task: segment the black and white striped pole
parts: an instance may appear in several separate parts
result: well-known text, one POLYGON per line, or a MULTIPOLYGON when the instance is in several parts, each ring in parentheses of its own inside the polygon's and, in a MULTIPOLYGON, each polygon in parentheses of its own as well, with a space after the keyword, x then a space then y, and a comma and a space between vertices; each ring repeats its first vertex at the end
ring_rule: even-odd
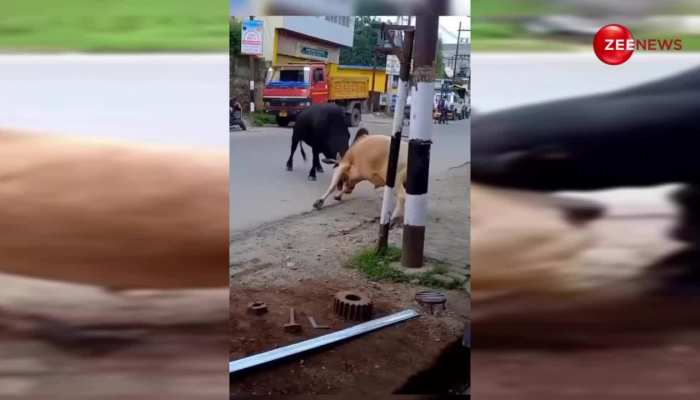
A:
POLYGON ((390 144, 390 148, 386 180, 386 184, 384 188, 382 207, 380 218, 380 231, 378 243, 377 252, 381 253, 385 252, 388 246, 388 237, 391 224, 392 212, 396 205, 395 185, 404 117, 404 111, 406 104, 409 90, 410 80, 410 68, 412 55, 414 31, 410 30, 404 32, 404 40, 401 52, 399 56, 400 64, 398 91, 397 100, 395 106, 392 127, 393 135, 390 144))
POLYGON ((420 268, 423 264, 423 255, 425 236, 425 229, 428 201, 428 190, 430 151, 432 140, 432 114, 434 90, 436 46, 438 39, 438 16, 416 16, 416 22, 413 79, 416 84, 416 91, 412 98, 410 132, 409 137, 406 184, 406 198, 402 250, 402 265, 411 268, 420 268))

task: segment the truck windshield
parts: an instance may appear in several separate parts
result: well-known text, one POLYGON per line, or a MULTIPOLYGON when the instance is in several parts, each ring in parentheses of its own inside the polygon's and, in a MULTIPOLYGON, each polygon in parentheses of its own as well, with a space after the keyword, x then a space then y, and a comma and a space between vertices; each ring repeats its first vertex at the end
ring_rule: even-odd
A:
POLYGON ((305 73, 304 69, 275 69, 270 71, 271 73, 268 74, 267 81, 298 82, 307 82, 308 79, 305 73))

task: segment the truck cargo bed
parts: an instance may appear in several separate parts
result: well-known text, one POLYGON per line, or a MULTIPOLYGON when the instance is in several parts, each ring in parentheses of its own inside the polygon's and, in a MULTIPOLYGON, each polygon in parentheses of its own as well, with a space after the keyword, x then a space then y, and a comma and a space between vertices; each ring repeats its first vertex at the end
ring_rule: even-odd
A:
POLYGON ((369 94, 369 80, 365 77, 346 77, 330 77, 329 82, 329 100, 341 100, 364 99, 368 98, 369 94))

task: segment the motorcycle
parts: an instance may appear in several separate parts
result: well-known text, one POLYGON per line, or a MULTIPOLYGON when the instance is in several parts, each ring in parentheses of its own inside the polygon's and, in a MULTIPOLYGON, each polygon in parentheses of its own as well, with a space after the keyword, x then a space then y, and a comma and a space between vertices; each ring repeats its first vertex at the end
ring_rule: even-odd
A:
POLYGON ((242 118, 242 107, 238 101, 229 106, 230 116, 230 129, 238 125, 243 131, 247 130, 245 123, 242 118))

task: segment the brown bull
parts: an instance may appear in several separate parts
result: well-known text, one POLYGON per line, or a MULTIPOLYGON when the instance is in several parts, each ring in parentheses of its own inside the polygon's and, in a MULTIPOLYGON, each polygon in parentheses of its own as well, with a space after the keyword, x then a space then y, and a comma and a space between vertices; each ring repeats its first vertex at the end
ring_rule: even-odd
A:
MULTIPOLYGON (((382 135, 369 135, 365 129, 359 129, 352 145, 339 162, 335 169, 329 188, 314 204, 315 209, 320 209, 329 195, 336 191, 335 200, 340 201, 343 194, 350 194, 359 182, 368 181, 378 188, 385 186, 388 165, 389 151, 391 137, 382 135)), ((396 190, 397 202, 392 214, 392 221, 396 222, 403 217, 405 197, 405 187, 408 145, 401 141, 395 186, 396 190)))

